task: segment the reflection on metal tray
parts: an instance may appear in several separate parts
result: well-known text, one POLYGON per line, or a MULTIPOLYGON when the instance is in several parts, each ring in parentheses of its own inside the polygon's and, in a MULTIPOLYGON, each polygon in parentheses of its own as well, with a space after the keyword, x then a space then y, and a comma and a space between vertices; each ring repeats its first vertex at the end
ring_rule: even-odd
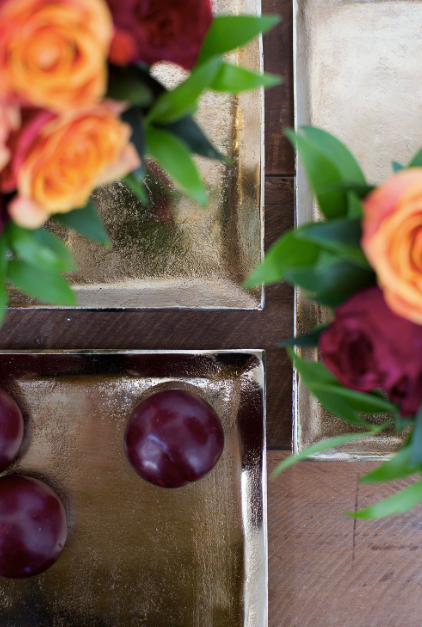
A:
MULTIPOLYGON (((258 309, 264 304, 262 288, 250 291, 244 291, 241 284, 262 259, 263 240, 263 91, 257 90, 234 97, 210 92, 202 98, 197 119, 218 149, 233 161, 228 165, 198 157, 197 162, 208 188, 209 206, 204 209, 173 188, 155 167, 149 168, 147 182, 151 207, 144 208, 122 183, 107 186, 94 194, 94 201, 106 225, 112 244, 108 250, 71 232, 54 228, 71 249, 78 265, 78 271, 70 277, 81 308, 95 309, 172 307, 258 309)), ((230 56, 230 60, 257 71, 262 68, 262 43, 259 39, 230 56)), ((214 0, 216 13, 258 13, 261 9, 261 0, 214 0)), ((160 65, 154 74, 167 85, 173 87, 185 74, 174 66, 168 67, 160 65)), ((26 307, 39 306, 32 299, 14 290, 11 295, 11 307, 26 307)))
POLYGON ((110 351, 58 352, 0 352, 0 382, 18 402, 28 423, 26 449, 11 471, 42 478, 60 493, 66 506, 71 528, 68 543, 58 562, 45 574, 26 580, 0 580, 0 624, 9 627, 171 627, 267 627, 267 594, 264 372, 261 350, 220 352, 110 351), (225 433, 225 450, 215 469, 201 481, 181 489, 167 490, 144 482, 127 463, 122 446, 125 425, 134 406, 153 391, 174 387, 195 391, 213 406, 222 420, 225 433))
MULTIPOLYGON (((422 143, 422 4, 419 0, 294 0, 295 100, 296 126, 310 124, 324 128, 344 141, 360 161, 369 180, 376 184, 391 173, 391 160, 407 163, 422 143)), ((324 412, 299 379, 296 383, 295 399, 294 449, 300 450, 322 438, 349 431, 348 426, 324 412)), ((330 459, 381 458, 390 454, 399 446, 402 439, 392 432, 343 447, 341 453, 323 454, 317 457, 330 459)), ((297 169, 296 212, 298 225, 318 217, 318 209, 312 201, 303 168, 299 161, 297 169)), ((296 329, 300 333, 325 320, 326 313, 314 304, 308 302, 300 289, 296 296, 296 329)), ((307 358, 316 358, 315 351, 305 350, 307 358)))

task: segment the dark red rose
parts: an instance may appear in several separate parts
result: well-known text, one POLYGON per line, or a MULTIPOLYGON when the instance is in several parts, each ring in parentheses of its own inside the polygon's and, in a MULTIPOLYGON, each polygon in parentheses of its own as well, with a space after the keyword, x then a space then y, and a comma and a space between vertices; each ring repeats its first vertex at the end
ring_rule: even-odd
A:
POLYGON ((337 308, 335 320, 321 335, 319 345, 323 362, 346 387, 364 392, 379 389, 384 390, 392 401, 398 404, 403 415, 412 415, 416 413, 422 401, 422 327, 395 314, 386 304, 382 291, 377 287, 370 287, 358 292, 344 304, 337 308))
POLYGON ((122 65, 138 62, 143 62, 149 65, 162 61, 172 62, 179 65, 188 70, 194 66, 205 35, 212 22, 212 13, 211 0, 107 0, 112 13, 116 31, 114 40, 111 47, 110 58, 111 62, 122 65))
POLYGON ((402 378, 389 388, 388 393, 389 399, 393 402, 399 405, 402 416, 412 416, 416 415, 422 402, 422 374, 415 380, 405 373, 402 378))
POLYGON ((9 221, 10 219, 8 211, 8 204, 10 196, 0 193, 0 234, 2 233, 5 227, 9 221))

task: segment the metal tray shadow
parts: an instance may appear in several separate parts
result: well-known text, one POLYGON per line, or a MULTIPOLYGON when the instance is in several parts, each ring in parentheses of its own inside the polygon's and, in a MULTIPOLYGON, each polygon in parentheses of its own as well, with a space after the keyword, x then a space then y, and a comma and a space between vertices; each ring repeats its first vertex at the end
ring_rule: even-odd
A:
POLYGON ((168 352, 164 351, 0 352, 0 384, 19 402, 25 416, 27 439, 21 457, 9 471, 42 478, 61 495, 69 515, 70 537, 61 558, 48 572, 27 580, 0 579, 0 624, 9 627, 185 627, 267 627, 267 562, 264 366, 261 350, 168 352), (130 467, 124 455, 122 443, 124 429, 132 409, 143 397, 171 386, 195 391, 215 408, 221 418, 225 433, 225 447, 221 460, 209 475, 195 484, 176 490, 161 489, 142 480, 130 467))
MULTIPOLYGON (((422 142, 422 66, 419 61, 422 55, 422 2, 418 0, 293 0, 294 20, 295 127, 313 124, 339 136, 358 158, 369 180, 375 184, 390 175, 392 159, 407 164, 422 142)), ((293 445, 296 452, 322 439, 350 431, 348 426, 328 414, 311 396, 299 378, 294 379, 295 408, 294 415, 293 445)), ((403 439, 392 431, 344 446, 340 451, 317 454, 318 459, 387 459, 400 445, 403 439)), ((298 160, 296 186, 296 222, 297 226, 320 217, 317 206, 313 201, 302 164, 298 160)), ((296 290, 295 325, 297 333, 304 332, 327 320, 327 312, 307 300, 302 290, 296 290)), ((315 351, 308 349, 303 352, 308 359, 318 359, 315 351)))

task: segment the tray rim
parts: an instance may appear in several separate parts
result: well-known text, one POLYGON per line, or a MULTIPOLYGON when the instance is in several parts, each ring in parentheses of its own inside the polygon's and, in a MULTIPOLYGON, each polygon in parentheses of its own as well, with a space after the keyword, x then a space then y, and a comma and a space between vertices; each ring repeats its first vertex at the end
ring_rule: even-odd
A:
MULTIPOLYGON (((268 566, 268 533, 267 454, 267 444, 266 421, 267 416, 266 393, 266 354, 264 349, 208 349, 200 350, 140 349, 0 349, 0 356, 27 355, 76 355, 94 355, 98 356, 117 355, 176 355, 180 356, 187 355, 196 356, 231 355, 242 354, 254 356, 258 359, 262 377, 258 384, 262 393, 260 407, 262 423, 262 445, 260 469, 261 476, 258 485, 255 481, 250 484, 253 490, 258 490, 258 500, 262 507, 262 523, 260 529, 250 536, 250 543, 259 550, 260 564, 257 568, 253 566, 257 591, 258 602, 263 611, 257 617, 254 611, 250 617, 245 611, 243 622, 244 627, 268 627, 268 587, 269 583, 268 566)), ((251 578, 247 576, 248 568, 245 569, 244 589, 245 609, 247 609, 248 583, 251 578)), ((248 498, 249 508, 248 507, 249 517, 252 517, 253 511, 252 502, 248 498)), ((243 491, 247 493, 247 488, 243 491)), ((245 529, 245 538, 247 537, 245 529)))
MULTIPOLYGON (((301 125, 310 123, 306 100, 304 93, 305 88, 303 84, 306 79, 302 74, 300 65, 302 61, 300 53, 300 22, 299 18, 300 8, 304 4, 304 0, 293 0, 292 4, 293 16, 293 84, 294 106, 294 128, 297 133, 301 125)), ((294 226, 299 227, 305 223, 313 220, 313 204, 310 191, 305 172, 296 149, 295 151, 294 214, 294 226)), ((300 426, 304 419, 300 411, 300 400, 301 396, 310 394, 304 385, 297 371, 293 368, 292 387, 293 414, 292 419, 292 447, 293 453, 300 453, 303 449, 300 442, 300 426)), ((386 461, 392 458, 394 451, 377 453, 375 449, 368 452, 358 449, 351 451, 331 451, 313 454, 310 459, 318 461, 386 461)), ((293 326, 295 336, 298 332, 301 304, 306 300, 305 291, 295 285, 294 292, 294 307, 293 326)), ((380 440, 384 437, 380 435, 367 438, 380 440)), ((316 311, 316 304, 313 311, 316 311)))
POLYGON ((250 354, 258 357, 262 362, 265 371, 265 349, 185 349, 178 349, 174 350, 170 349, 100 349, 90 348, 88 349, 0 349, 0 355, 15 354, 73 354, 77 355, 84 354, 97 354, 101 355, 114 354, 169 354, 184 355, 182 354, 199 355, 230 354, 250 354))

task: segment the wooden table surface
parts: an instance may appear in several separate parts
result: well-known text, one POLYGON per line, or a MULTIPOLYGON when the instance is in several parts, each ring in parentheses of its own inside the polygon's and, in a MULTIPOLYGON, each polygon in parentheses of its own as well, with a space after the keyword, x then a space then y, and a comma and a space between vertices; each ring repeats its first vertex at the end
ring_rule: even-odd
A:
MULTIPOLYGON (((372 464, 351 462, 305 463, 291 469, 275 481, 269 481, 270 627, 422 627, 422 517, 419 509, 403 517, 380 522, 355 522, 342 513, 388 495, 392 487, 357 487, 357 477, 372 464)), ((291 368, 283 349, 277 348, 276 344, 292 334, 293 297, 291 288, 283 284, 266 289, 266 307, 264 311, 154 311, 126 312, 11 311, 0 333, 0 348, 17 349, 70 348, 187 349, 261 348, 266 350, 268 373, 268 456, 270 470, 287 454, 291 439, 291 368)), ((283 127, 293 125, 292 27, 292 0, 263 0, 264 11, 281 15, 284 21, 265 38, 265 70, 284 75, 284 84, 269 91, 266 97, 266 245, 270 244, 293 224, 294 182, 294 154, 282 133, 283 127)))

